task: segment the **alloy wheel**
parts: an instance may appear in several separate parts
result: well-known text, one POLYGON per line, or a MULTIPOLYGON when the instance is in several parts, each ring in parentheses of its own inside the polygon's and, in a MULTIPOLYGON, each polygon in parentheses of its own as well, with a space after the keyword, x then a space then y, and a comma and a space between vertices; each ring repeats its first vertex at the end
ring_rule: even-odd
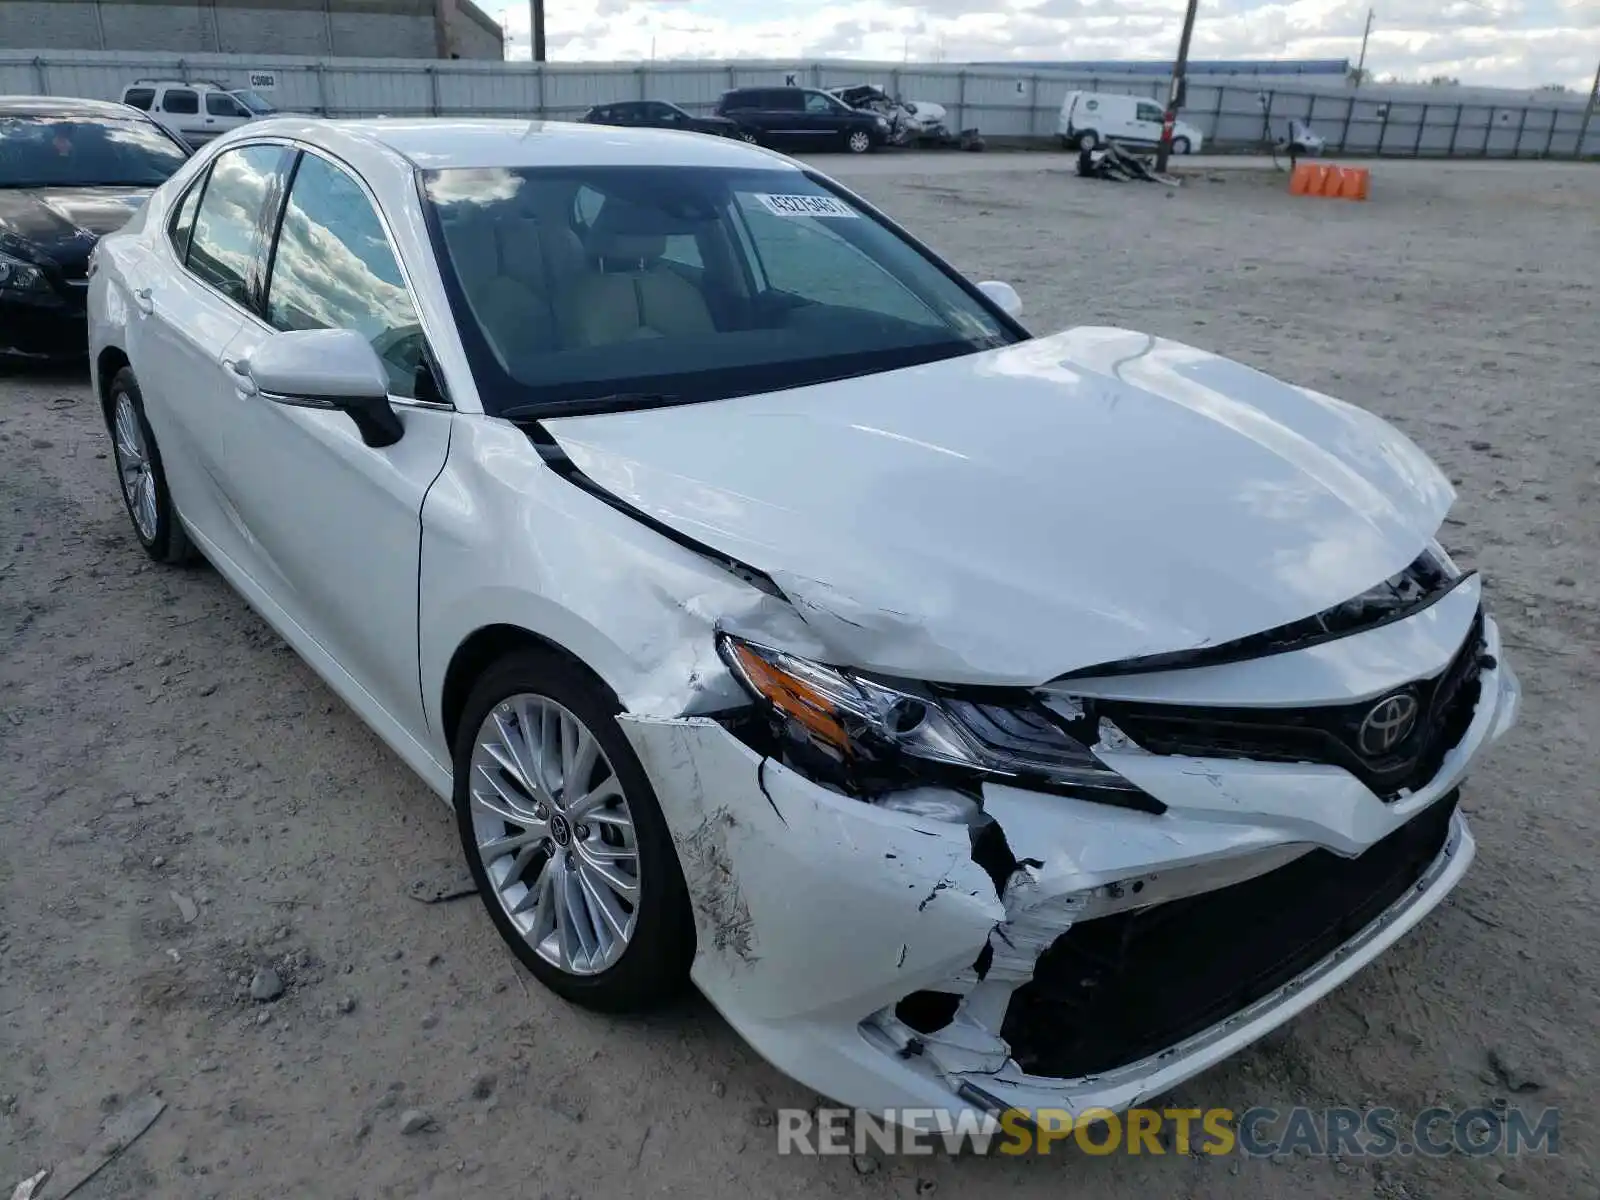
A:
POLYGON ((598 974, 616 963, 630 944, 637 922, 640 891, 640 863, 632 815, 617 773, 595 736, 577 716, 551 698, 521 692, 497 703, 480 726, 473 747, 467 791, 475 848, 496 901, 517 931, 540 958, 563 972, 578 976, 598 974))
POLYGON ((848 146, 852 153, 865 153, 870 147, 870 139, 868 134, 862 131, 856 131, 849 136, 848 146))
POLYGON ((114 450, 120 478, 131 516, 141 537, 148 542, 155 540, 158 522, 155 480, 148 450, 137 411, 130 396, 120 391, 114 398, 114 450))

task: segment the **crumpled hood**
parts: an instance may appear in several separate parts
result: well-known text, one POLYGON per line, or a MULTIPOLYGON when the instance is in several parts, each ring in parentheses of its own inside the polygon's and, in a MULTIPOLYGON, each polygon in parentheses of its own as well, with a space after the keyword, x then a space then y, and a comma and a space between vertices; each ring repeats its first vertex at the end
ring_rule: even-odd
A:
POLYGON ((0 247, 36 263, 45 260, 64 267, 82 264, 100 237, 123 227, 154 189, 150 187, 112 186, 68 186, 19 189, 0 189, 0 247))
POLYGON ((1095 664, 1225 642, 1312 615, 1401 571, 1436 532, 1455 495, 1448 481, 1407 437, 1371 414, 1192 347, 1120 329, 1083 328, 997 350, 843 382, 683 407, 551 420, 544 424, 573 462, 597 484, 668 525, 771 575, 837 663, 909 677, 964 683, 1034 684, 1095 664))

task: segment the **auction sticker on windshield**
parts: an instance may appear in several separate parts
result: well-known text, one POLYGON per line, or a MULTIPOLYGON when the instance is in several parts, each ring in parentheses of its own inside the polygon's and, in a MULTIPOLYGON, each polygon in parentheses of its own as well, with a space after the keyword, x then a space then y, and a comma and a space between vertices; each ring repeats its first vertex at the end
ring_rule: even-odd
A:
POLYGON ((859 214, 834 197, 817 195, 778 195, 756 193, 756 197, 775 215, 789 217, 859 218, 859 214))

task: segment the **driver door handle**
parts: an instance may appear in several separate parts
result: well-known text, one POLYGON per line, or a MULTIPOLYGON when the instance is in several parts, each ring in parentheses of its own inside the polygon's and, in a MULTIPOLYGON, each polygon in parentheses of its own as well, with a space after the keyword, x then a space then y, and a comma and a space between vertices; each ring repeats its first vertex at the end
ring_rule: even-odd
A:
POLYGON ((253 396, 259 394, 259 389, 251 375, 248 361, 240 359, 232 359, 224 358, 222 362, 224 367, 230 372, 236 391, 242 396, 253 396))

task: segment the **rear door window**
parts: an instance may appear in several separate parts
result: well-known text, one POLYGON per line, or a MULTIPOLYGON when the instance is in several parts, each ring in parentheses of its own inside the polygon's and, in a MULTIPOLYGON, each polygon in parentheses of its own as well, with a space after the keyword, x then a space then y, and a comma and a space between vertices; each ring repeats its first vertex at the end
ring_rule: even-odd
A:
POLYGON ((199 112, 198 95, 193 89, 181 88, 170 88, 164 93, 161 103, 164 111, 174 114, 195 114, 199 112))
POLYGON ((198 208, 187 259, 187 269, 237 303, 253 310, 255 296, 259 289, 262 263, 261 226, 268 200, 278 194, 281 174, 291 153, 279 145, 253 145, 223 152, 214 162, 198 208))

